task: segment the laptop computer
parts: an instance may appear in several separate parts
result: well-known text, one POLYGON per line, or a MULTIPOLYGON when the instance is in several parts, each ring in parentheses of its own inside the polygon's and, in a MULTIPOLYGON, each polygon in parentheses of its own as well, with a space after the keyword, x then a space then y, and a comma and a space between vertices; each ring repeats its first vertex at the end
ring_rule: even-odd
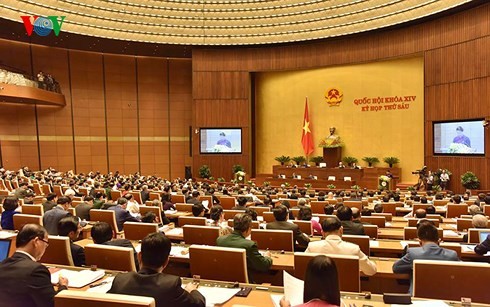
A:
POLYGON ((7 258, 9 255, 10 248, 12 240, 0 239, 0 262, 7 258))
POLYGON ((479 238, 480 238, 479 242, 481 243, 486 240, 486 239, 490 234, 490 232, 488 231, 482 231, 480 232, 479 233, 479 238))

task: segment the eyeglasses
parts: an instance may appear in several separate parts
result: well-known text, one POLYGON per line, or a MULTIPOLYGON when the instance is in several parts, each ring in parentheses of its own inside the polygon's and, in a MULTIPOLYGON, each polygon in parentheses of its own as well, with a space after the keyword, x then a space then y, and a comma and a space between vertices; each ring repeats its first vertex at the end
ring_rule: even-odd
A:
POLYGON ((45 245, 48 246, 49 246, 49 242, 48 241, 41 238, 39 238, 39 240, 47 244, 45 245))

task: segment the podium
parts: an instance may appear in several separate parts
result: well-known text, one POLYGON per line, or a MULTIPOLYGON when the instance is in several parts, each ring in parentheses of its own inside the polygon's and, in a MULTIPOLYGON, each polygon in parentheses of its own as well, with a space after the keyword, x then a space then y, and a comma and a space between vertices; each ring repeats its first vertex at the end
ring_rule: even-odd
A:
POLYGON ((342 147, 335 147, 331 148, 323 148, 323 158, 324 162, 326 162, 328 167, 334 167, 338 166, 339 162, 341 162, 342 156, 342 147))

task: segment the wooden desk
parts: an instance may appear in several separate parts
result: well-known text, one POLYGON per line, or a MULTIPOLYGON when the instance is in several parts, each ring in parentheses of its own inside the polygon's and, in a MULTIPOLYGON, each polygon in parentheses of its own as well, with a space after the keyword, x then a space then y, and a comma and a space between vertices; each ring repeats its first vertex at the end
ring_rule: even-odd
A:
MULTIPOLYGON (((379 228, 378 231, 378 238, 381 239, 390 239, 403 240, 404 238, 404 229, 402 228, 379 228)), ((447 242, 463 242, 463 234, 454 232, 455 234, 454 236, 446 234, 444 234, 443 240, 447 242)), ((452 231, 454 230, 449 230, 452 231)))
POLYGON ((82 234, 82 238, 85 239, 91 238, 91 230, 93 226, 90 224, 86 224, 83 228, 81 234, 82 234))

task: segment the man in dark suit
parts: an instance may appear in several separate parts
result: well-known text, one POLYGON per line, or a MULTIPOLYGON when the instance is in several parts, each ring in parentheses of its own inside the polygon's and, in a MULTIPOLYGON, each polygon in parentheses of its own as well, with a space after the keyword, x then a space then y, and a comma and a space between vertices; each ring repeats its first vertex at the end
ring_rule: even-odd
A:
POLYGON ((486 239, 482 242, 476 246, 474 250, 476 254, 483 255, 489 252, 490 250, 490 235, 488 235, 486 239))
POLYGON ((337 216, 341 222, 341 223, 343 227, 343 233, 347 235, 363 235, 365 234, 363 225, 360 223, 355 223, 351 220, 353 220, 353 215, 352 210, 350 207, 346 206, 340 206, 337 210, 337 216))
POLYGON ((79 236, 82 229, 80 222, 78 217, 72 216, 68 216, 61 219, 58 225, 58 234, 61 236, 65 236, 69 237, 70 241, 70 247, 73 260, 75 266, 83 266, 86 264, 85 259, 84 248, 72 242, 78 239, 79 236))
POLYGON ((137 272, 122 273, 117 275, 114 280, 109 293, 154 297, 157 307, 181 307, 205 306, 205 299, 199 292, 196 285, 192 283, 187 284, 183 290, 180 277, 163 273, 162 272, 168 263, 168 259, 171 248, 171 241, 161 233, 156 233, 148 234, 143 240, 141 246, 141 251, 138 255, 138 259, 141 264, 141 270, 137 272))
POLYGON ((277 221, 271 222, 266 224, 266 229, 287 230, 293 230, 293 238, 297 244, 302 247, 308 246, 309 241, 309 237, 300 230, 298 225, 288 222, 288 211, 287 207, 283 205, 280 205, 273 209, 273 214, 276 220, 277 221))
POLYGON ((90 196, 85 196, 84 198, 84 202, 80 204, 78 204, 75 208, 76 216, 78 216, 81 220, 90 221, 90 211, 93 207, 94 202, 94 198, 90 196))
POLYGON ((135 266, 137 271, 139 269, 139 265, 136 251, 130 240, 124 239, 113 239, 113 234, 111 226, 105 222, 98 222, 94 224, 91 230, 91 235, 93 240, 95 244, 99 244, 113 246, 125 247, 132 248, 134 252, 135 266))
MULTIPOLYGON (((50 273, 46 267, 38 262, 43 255, 48 245, 48 234, 42 226, 34 224, 26 224, 17 235, 16 242, 17 251, 11 257, 4 260, 0 265, 0 306, 19 307, 31 306, 44 307, 50 307, 54 306, 54 297, 56 293, 51 283, 50 273)), ((60 277, 58 291, 67 289, 68 279, 60 277)))
POLYGON ((237 198, 238 205, 235 206, 230 209, 232 210, 246 210, 247 206, 246 207, 247 202, 247 198, 243 196, 241 196, 237 198))
POLYGON ((199 204, 202 202, 199 199, 200 194, 199 191, 195 190, 192 192, 192 196, 188 199, 187 198, 186 203, 191 204, 199 204))
MULTIPOLYGON (((440 240, 438 236, 438 230, 431 221, 425 221, 420 222, 417 227, 417 235, 421 245, 421 247, 408 248, 406 254, 399 260, 394 263, 393 268, 393 272, 397 274, 412 274, 413 270, 413 261, 418 259, 429 260, 436 260, 459 261, 457 253, 452 250, 441 248, 439 245, 440 240)), ((410 292, 412 292, 412 283, 410 287, 410 292)))
POLYGON ((71 206, 71 199, 68 197, 62 196, 64 197, 59 197, 57 202, 57 206, 47 212, 43 216, 43 224, 47 231, 49 235, 58 235, 58 224, 61 219, 67 216, 72 215, 67 211, 71 206))
POLYGON ((150 200, 150 192, 147 185, 143 185, 140 193, 141 195, 141 200, 143 205, 148 201, 150 200))
POLYGON ((51 193, 46 196, 47 201, 42 204, 43 206, 44 213, 45 213, 55 207, 56 207, 57 203, 57 196, 55 193, 51 193))
POLYGON ((118 231, 122 231, 123 230, 123 226, 126 221, 135 222, 139 222, 141 221, 137 218, 131 215, 126 209, 128 201, 126 198, 122 197, 117 200, 117 205, 112 206, 107 209, 115 211, 115 216, 118 229, 118 231))
POLYGON ((253 277, 251 273, 254 271, 267 272, 270 268, 272 264, 272 260, 270 252, 266 252, 265 256, 260 254, 256 242, 251 240, 245 239, 251 234, 252 224, 252 220, 251 216, 245 213, 236 214, 233 220, 234 227, 234 232, 228 235, 218 237, 216 245, 224 247, 241 248, 246 250, 247 268, 250 282, 253 282, 253 277))

